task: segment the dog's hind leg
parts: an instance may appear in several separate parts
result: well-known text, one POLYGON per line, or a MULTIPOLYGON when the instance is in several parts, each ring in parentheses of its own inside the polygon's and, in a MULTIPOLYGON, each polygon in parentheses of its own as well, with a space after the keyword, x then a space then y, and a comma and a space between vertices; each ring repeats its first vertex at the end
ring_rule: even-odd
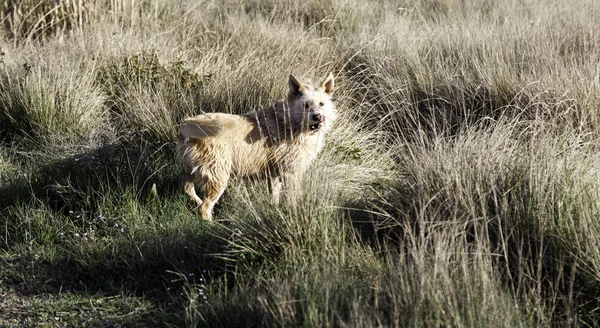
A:
POLYGON ((199 208, 201 206, 203 202, 198 196, 196 193, 194 182, 194 176, 192 175, 186 175, 183 180, 183 187, 185 192, 196 204, 199 208))
POLYGON ((228 179, 228 175, 227 178, 221 179, 207 179, 204 185, 204 200, 201 209, 201 213, 204 220, 212 221, 213 213, 213 209, 216 203, 225 191, 227 185, 228 179))
POLYGON ((226 163, 219 163, 216 165, 204 166, 203 169, 197 171, 197 177, 203 182, 204 192, 203 202, 201 208, 201 214, 204 220, 212 221, 213 213, 213 208, 224 192, 227 186, 231 173, 231 166, 226 163))

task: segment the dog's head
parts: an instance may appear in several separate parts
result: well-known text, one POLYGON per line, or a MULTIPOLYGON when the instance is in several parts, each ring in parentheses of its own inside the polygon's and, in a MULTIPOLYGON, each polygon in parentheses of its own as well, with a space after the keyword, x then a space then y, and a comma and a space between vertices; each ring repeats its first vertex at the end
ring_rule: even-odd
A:
POLYGON ((304 132, 315 133, 320 131, 324 131, 330 127, 336 116, 335 108, 332 100, 332 96, 334 91, 334 76, 330 73, 328 77, 317 87, 301 83, 291 74, 289 78, 289 84, 288 105, 290 110, 290 114, 297 120, 299 119, 302 125, 301 130, 304 132))

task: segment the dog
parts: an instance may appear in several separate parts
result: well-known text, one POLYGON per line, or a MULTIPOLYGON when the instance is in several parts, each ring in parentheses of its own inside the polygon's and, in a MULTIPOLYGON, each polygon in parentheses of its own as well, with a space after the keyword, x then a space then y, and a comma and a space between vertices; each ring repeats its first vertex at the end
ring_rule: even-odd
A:
POLYGON ((179 126, 179 134, 176 149, 176 160, 184 167, 183 190, 200 209, 202 218, 212 222, 214 205, 223 194, 232 175, 240 176, 263 175, 269 179, 269 187, 273 202, 278 203, 282 189, 290 193, 298 192, 301 177, 323 147, 326 133, 331 127, 336 117, 336 111, 332 98, 334 90, 334 78, 332 73, 317 86, 300 83, 292 74, 288 78, 289 90, 286 99, 275 103, 268 108, 240 115, 220 113, 207 113, 185 119, 179 126), (203 200, 198 196, 195 189, 195 184, 201 185, 204 191, 203 200))

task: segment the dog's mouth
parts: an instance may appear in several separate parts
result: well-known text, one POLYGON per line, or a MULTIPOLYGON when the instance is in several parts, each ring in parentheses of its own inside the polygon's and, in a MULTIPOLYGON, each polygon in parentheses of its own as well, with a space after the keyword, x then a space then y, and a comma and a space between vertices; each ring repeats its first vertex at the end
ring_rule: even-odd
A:
POLYGON ((319 114, 315 114, 311 119, 311 121, 315 123, 313 123, 309 125, 311 131, 316 131, 322 128, 325 124, 325 117, 319 114))
POLYGON ((325 124, 324 120, 323 120, 321 121, 320 121, 310 125, 310 129, 313 131, 316 131, 322 128, 325 124))

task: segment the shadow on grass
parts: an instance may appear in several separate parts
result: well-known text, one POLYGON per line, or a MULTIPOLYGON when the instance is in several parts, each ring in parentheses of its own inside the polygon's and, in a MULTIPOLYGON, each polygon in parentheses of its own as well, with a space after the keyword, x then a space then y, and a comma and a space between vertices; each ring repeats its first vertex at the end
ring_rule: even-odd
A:
POLYGON ((226 263, 214 254, 221 254, 228 242, 217 235, 215 225, 201 221, 187 206, 187 200, 180 190, 180 172, 173 160, 172 147, 139 144, 113 144, 57 161, 32 166, 32 176, 19 178, 0 188, 0 225, 6 228, 0 249, 5 251, 1 258, 0 285, 14 290, 24 297, 65 294, 140 297, 151 302, 155 308, 152 316, 165 317, 168 322, 181 323, 185 302, 190 301, 184 293, 187 286, 202 285, 226 273, 226 263))
MULTIPOLYGON (((152 145, 140 143, 131 143, 127 144, 109 144, 90 151, 55 161, 33 163, 31 176, 18 178, 6 185, 0 187, 0 207, 5 208, 16 205, 20 202, 38 199, 47 204, 52 210, 59 211, 80 210, 72 207, 84 205, 93 207, 94 199, 85 193, 93 192, 100 193, 109 186, 118 186, 122 189, 131 189, 141 196, 147 193, 153 185, 168 197, 176 192, 179 185, 179 179, 177 169, 173 162, 173 151, 171 146, 166 144, 159 147, 152 145)), ((23 164, 32 159, 22 159, 23 164)))

